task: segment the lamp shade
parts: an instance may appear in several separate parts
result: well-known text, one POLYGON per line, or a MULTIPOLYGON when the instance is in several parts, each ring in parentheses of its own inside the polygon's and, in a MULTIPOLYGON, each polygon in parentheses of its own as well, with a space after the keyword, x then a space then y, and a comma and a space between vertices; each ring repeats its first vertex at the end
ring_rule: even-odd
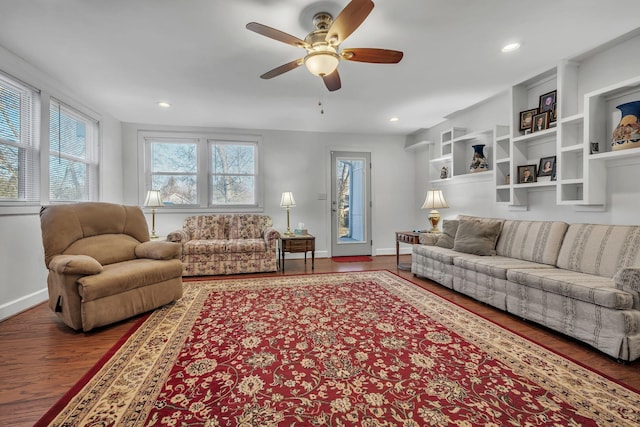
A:
POLYGON ((283 192, 280 204, 281 207, 289 207, 296 206, 295 200, 292 192, 283 192))
POLYGON ((304 62, 308 70, 313 74, 319 76, 323 76, 330 75, 337 68, 339 61, 339 57, 334 51, 328 50, 321 50, 319 51, 311 52, 305 57, 304 62))
POLYGON ((428 190, 427 193, 426 198, 422 206, 422 209, 434 209, 447 208, 449 207, 446 202, 443 195, 442 190, 432 189, 434 190, 428 190))
POLYGON ((145 207, 160 207, 164 206, 161 195, 159 190, 148 190, 146 196, 144 204, 145 207))

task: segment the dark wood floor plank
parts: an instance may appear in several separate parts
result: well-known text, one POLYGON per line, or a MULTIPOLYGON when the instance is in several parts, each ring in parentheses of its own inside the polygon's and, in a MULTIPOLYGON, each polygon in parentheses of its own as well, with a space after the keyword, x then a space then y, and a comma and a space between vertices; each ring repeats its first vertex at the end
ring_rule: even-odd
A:
MULTIPOLYGON (((44 303, 0 323, 0 426, 31 426, 73 386, 140 318, 134 318, 88 333, 74 332, 59 321, 44 303)), ((302 260, 287 260, 285 274, 289 275, 379 269, 387 269, 492 321, 546 346, 568 357, 636 389, 640 389, 640 361, 623 365, 609 357, 581 343, 478 302, 427 280, 413 277, 409 271, 396 270, 394 255, 373 257, 373 262, 351 263, 337 263, 327 259, 316 259, 314 270, 302 260)), ((283 273, 253 274, 242 277, 254 277, 278 275, 283 273)), ((403 255, 400 262, 410 262, 410 255, 403 255)))

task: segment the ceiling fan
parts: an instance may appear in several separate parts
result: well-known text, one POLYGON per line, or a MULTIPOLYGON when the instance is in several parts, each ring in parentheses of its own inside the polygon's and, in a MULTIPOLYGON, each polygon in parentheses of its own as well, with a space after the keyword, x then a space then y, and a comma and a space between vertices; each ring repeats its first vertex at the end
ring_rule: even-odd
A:
POLYGON ((314 15, 313 22, 315 29, 306 36, 304 40, 270 27, 254 22, 247 24, 246 28, 259 34, 296 47, 304 48, 307 52, 306 56, 275 68, 261 75, 261 79, 270 79, 292 70, 304 64, 311 73, 322 78, 328 90, 332 92, 341 88, 341 82, 337 67, 340 60, 373 63, 388 64, 400 62, 403 56, 403 52, 394 50, 371 48, 345 48, 340 50, 340 44, 360 26, 375 6, 371 0, 352 0, 349 4, 341 11, 335 20, 329 12, 321 12, 314 15))

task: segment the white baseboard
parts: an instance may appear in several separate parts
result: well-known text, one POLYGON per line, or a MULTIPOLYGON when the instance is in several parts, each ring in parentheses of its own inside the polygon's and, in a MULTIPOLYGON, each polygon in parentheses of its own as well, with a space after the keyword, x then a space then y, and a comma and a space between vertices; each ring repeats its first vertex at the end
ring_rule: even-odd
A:
POLYGON ((4 304, 0 306, 0 321, 4 320, 48 300, 48 292, 46 288, 41 290, 4 304))

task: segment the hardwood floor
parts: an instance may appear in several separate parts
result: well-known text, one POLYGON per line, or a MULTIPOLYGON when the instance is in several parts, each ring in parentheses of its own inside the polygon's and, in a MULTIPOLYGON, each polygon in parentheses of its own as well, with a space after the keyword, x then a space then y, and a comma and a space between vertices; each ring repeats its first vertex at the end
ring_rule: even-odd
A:
MULTIPOLYGON (((130 329, 139 318, 130 319, 89 333, 74 332, 60 322, 44 303, 0 323, 0 426, 31 426, 52 406, 130 329)), ((628 364, 622 364, 585 345, 541 327, 524 321, 424 279, 416 278, 408 271, 397 270, 394 256, 376 256, 372 262, 352 263, 339 263, 326 259, 316 259, 315 270, 311 270, 310 261, 305 265, 303 260, 286 260, 286 275, 349 271, 387 269, 470 310, 604 374, 636 389, 640 389, 640 361, 628 364)), ((410 262, 410 255, 403 255, 400 262, 410 262)), ((250 275, 252 277, 279 275, 284 273, 250 275)))

